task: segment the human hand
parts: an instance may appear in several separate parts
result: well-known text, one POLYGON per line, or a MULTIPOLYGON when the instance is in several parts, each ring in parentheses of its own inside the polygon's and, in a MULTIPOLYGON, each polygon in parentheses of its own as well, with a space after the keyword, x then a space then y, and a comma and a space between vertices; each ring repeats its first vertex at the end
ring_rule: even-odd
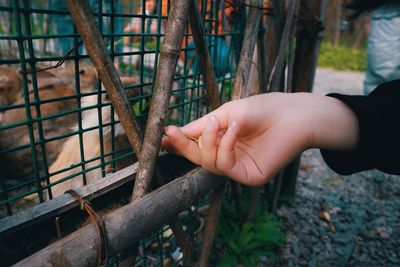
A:
POLYGON ((162 146, 172 152, 183 156, 195 163, 214 173, 228 176, 241 183, 254 186, 265 184, 281 169, 285 166, 302 151, 311 147, 317 147, 339 149, 350 149, 356 142, 354 136, 354 117, 345 105, 333 98, 305 93, 294 94, 274 93, 269 93, 227 103, 207 115, 180 128, 173 126, 166 127, 167 137, 163 138, 162 146), (192 139, 199 139, 198 143, 192 139))

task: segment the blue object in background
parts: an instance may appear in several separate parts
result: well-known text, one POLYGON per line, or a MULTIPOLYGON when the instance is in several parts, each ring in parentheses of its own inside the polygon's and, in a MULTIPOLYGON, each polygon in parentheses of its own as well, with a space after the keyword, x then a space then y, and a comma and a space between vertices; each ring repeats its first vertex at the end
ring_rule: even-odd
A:
POLYGON ((364 85, 364 90, 365 94, 368 94, 379 85, 385 82, 400 78, 400 4, 392 4, 390 5, 386 5, 374 11, 371 17, 371 27, 368 40, 367 70, 364 85))
MULTIPOLYGON (((53 33, 61 35, 68 35, 73 34, 74 24, 70 15, 67 14, 63 15, 51 15, 51 23, 53 26, 53 33)), ((66 53, 74 47, 73 37, 60 37, 54 39, 56 52, 57 54, 60 50, 63 56, 66 53)), ((111 0, 103 0, 102 11, 104 13, 111 13, 111 1, 115 1, 114 2, 115 13, 122 13, 122 7, 119 1, 111 0)), ((68 11, 68 9, 65 0, 50 0, 50 5, 52 9, 59 10, 68 11)), ((123 45, 122 41, 120 37, 114 39, 114 51, 120 54, 123 50, 123 45)), ((114 33, 122 33, 123 27, 122 18, 114 18, 115 22, 115 28, 114 33)), ((99 0, 89 0, 88 2, 93 13, 99 13, 99 0)), ((110 21, 109 17, 105 18, 104 16, 103 21, 103 33, 110 33, 110 21)), ((82 49, 79 50, 82 52, 82 49)))
MULTIPOLYGON (((211 60, 213 61, 214 69, 217 78, 222 76, 229 71, 229 64, 228 66, 229 58, 229 49, 223 37, 213 37, 212 45, 209 48, 211 60)), ((188 54, 189 58, 193 58, 193 62, 192 67, 194 73, 196 73, 199 67, 198 58, 197 54, 196 54, 195 50, 191 50, 188 54)), ((188 46, 188 48, 195 49, 195 45, 192 41, 188 46)))

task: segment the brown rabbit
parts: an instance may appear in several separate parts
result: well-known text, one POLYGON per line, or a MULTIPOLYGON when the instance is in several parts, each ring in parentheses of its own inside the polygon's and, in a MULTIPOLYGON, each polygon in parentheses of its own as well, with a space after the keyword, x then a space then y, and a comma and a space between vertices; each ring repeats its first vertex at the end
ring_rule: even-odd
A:
MULTIPOLYGON (((37 81, 37 88, 42 88, 46 87, 50 85, 67 85, 75 90, 75 72, 76 72, 74 63, 67 63, 66 65, 58 68, 54 68, 41 71, 45 66, 39 67, 37 68, 37 72, 35 73, 37 81)), ((80 91, 84 93, 92 91, 97 82, 97 73, 95 69, 92 65, 85 63, 79 63, 79 79, 80 91)), ((30 92, 33 91, 33 81, 32 76, 30 73, 28 76, 28 83, 30 92)))
MULTIPOLYGON (((80 139, 78 135, 74 135, 67 140, 64 144, 61 151, 56 160, 50 167, 50 175, 55 172, 73 165, 79 164, 82 160, 80 152, 80 139)), ((83 133, 82 138, 85 159, 86 161, 100 157, 100 142, 99 129, 96 129, 83 133)), ((77 188, 83 186, 83 175, 78 175, 70 179, 56 185, 52 186, 52 194, 55 198, 68 190, 77 188)), ((84 118, 81 125, 84 129, 99 126, 98 115, 98 109, 92 109, 84 112, 84 118)), ((115 125, 115 140, 116 150, 130 146, 123 129, 120 123, 115 125)), ((102 129, 103 135, 104 154, 112 153, 111 141, 112 137, 111 132, 111 127, 107 126, 102 129)), ((50 176, 50 182, 53 183, 63 178, 74 174, 82 170, 80 166, 55 175, 50 176)), ((90 183, 102 177, 101 168, 97 168, 86 174, 86 182, 90 183)), ((116 162, 116 170, 121 169, 137 161, 136 157, 128 157, 116 162)), ((102 124, 108 124, 111 120, 111 110, 110 106, 102 107, 102 124)), ((121 81, 124 85, 137 83, 138 79, 134 77, 121 77, 121 81)), ((86 169, 101 165, 98 159, 85 164, 86 169)), ((126 90, 127 97, 134 97, 139 94, 138 89, 126 90)), ((97 99, 93 98, 89 98, 89 102, 84 105, 89 106, 96 104, 97 99)), ((104 169, 106 173, 113 171, 109 164, 104 169)), ((145 88, 145 93, 150 93, 150 88, 145 88)), ((108 161, 112 158, 108 156, 104 161, 108 161)), ((115 114, 113 119, 118 120, 115 114)))
MULTIPOLYGON (((35 140, 31 140, 29 136, 29 122, 25 124, 27 119, 24 106, 23 108, 12 109, 7 111, 2 114, 1 125, 8 125, 18 123, 25 123, 21 126, 7 129, 0 132, 0 150, 27 145, 34 141, 36 144, 39 140, 39 122, 35 121, 32 123, 32 127, 35 140)), ((32 175, 33 169, 32 149, 28 146, 27 148, 8 153, 0 154, 0 159, 4 164, 3 175, 9 178, 14 178, 18 179, 32 175)), ((72 126, 76 123, 77 117, 75 113, 64 116, 41 121, 44 138, 46 139, 67 133, 72 126)), ((68 99, 70 100, 57 101, 40 104, 39 107, 41 117, 45 117, 57 114, 61 112, 70 111, 76 108, 76 99, 68 99)), ((70 88, 64 85, 59 85, 55 86, 48 86, 39 90, 39 95, 41 100, 50 100, 60 97, 73 95, 70 88)), ((48 162, 53 162, 59 151, 63 140, 58 140, 51 142, 46 142, 45 146, 47 159, 48 162)), ((42 149, 40 145, 35 145, 35 149, 40 169, 42 161, 42 149)), ((30 111, 33 120, 37 119, 38 115, 34 106, 31 106, 30 111)), ((24 104, 24 99, 20 98, 15 104, 24 104)), ((29 96, 30 102, 35 101, 32 92, 29 96)))
MULTIPOLYGON (((7 149, 25 146, 26 148, 17 150, 13 152, 0 153, 0 159, 4 164, 0 171, 0 175, 10 179, 16 179, 31 178, 34 167, 34 163, 32 155, 33 149, 29 144, 33 142, 38 143, 40 141, 39 130, 39 121, 35 121, 38 117, 36 103, 40 111, 40 117, 45 119, 40 120, 44 140, 66 134, 71 131, 70 128, 76 124, 78 117, 76 112, 71 112, 77 108, 76 98, 72 96, 76 95, 75 83, 71 76, 70 66, 68 65, 64 70, 60 71, 48 70, 36 73, 38 93, 40 101, 36 102, 33 90, 33 86, 31 75, 28 76, 29 99, 31 104, 30 111, 33 120, 32 127, 35 140, 30 140, 29 129, 26 114, 25 107, 9 110, 2 113, 0 125, 4 126, 17 123, 26 123, 20 126, 0 131, 0 151, 7 149), (56 117, 46 119, 47 117, 67 112, 71 113, 56 117), (65 98, 60 100, 55 100, 59 98, 65 98)), ((46 152, 45 156, 43 153, 43 147, 38 144, 34 146, 39 171, 43 171, 44 158, 49 165, 54 162, 61 149, 65 139, 60 139, 45 143, 44 147, 46 152)), ((85 92, 92 91, 97 78, 96 72, 92 66, 84 64, 80 73, 81 85, 81 92, 85 92)), ((25 104, 24 98, 20 97, 14 104, 25 104)))
POLYGON ((19 98, 21 87, 21 80, 19 75, 18 74, 17 70, 4 66, 0 66, 0 107, 8 106, 14 103, 19 98))

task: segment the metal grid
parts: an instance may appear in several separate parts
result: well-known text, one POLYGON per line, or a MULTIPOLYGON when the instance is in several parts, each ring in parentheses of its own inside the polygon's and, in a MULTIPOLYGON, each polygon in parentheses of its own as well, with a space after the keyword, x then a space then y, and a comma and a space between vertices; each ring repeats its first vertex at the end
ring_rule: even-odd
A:
MULTIPOLYGON (((70 180, 81 186, 135 161, 134 153, 127 142, 122 141, 121 126, 90 62, 64 2, 60 0, 0 0, 0 69, 0 80, 11 81, 16 97, 0 104, 0 216, 10 215, 31 205, 56 196, 58 191, 67 191, 66 185, 70 180), (62 152, 75 158, 73 162, 58 164, 62 152), (66 152, 68 143, 75 143, 74 147, 66 152), (88 153, 88 147, 93 148, 97 153, 88 153), (94 145, 90 140, 98 140, 94 145)), ((108 50, 122 78, 125 89, 137 117, 145 124, 148 103, 150 98, 163 34, 171 1, 157 1, 153 6, 149 0, 104 1, 89 1, 107 45, 108 50)), ((230 98, 238 52, 236 40, 240 35, 232 25, 224 1, 210 1, 202 0, 199 4, 210 52, 216 71, 220 97, 224 101, 230 98)), ((207 113, 209 109, 206 90, 200 74, 190 30, 186 30, 176 73, 169 109, 168 124, 182 125, 207 113)), ((7 98, 6 92, 12 92, 9 85, 2 93, 1 98, 7 98)))

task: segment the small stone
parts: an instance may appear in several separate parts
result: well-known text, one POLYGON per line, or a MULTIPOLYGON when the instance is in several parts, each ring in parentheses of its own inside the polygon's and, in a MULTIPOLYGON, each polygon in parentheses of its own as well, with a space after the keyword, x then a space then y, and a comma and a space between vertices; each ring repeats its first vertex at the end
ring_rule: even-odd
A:
POLYGON ((268 257, 266 256, 262 256, 261 255, 260 260, 262 263, 267 263, 268 261, 268 257))
POLYGON ((380 237, 385 239, 389 239, 390 235, 386 232, 385 228, 381 227, 379 227, 378 229, 377 227, 377 232, 380 237))
POLYGON ((300 254, 300 251, 298 243, 298 239, 296 238, 297 239, 293 239, 291 246, 293 254, 294 254, 296 258, 299 258, 300 254))
POLYGON ((171 253, 171 257, 175 260, 174 261, 178 262, 179 261, 183 258, 183 254, 180 250, 180 248, 177 248, 176 250, 171 253))
POLYGON ((312 254, 311 258, 308 263, 308 267, 316 267, 317 265, 317 260, 314 254, 313 256, 312 254))
POLYGON ((314 246, 313 247, 313 252, 317 254, 322 250, 320 246, 318 245, 314 246))

